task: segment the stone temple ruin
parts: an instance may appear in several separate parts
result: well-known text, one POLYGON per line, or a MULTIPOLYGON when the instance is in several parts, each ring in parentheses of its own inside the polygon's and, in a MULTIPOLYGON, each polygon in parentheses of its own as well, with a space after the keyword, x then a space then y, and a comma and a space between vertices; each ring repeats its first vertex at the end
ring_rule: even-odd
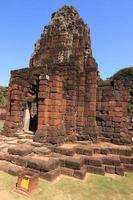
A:
MULTIPOLYGON (((29 67, 17 70, 11 72, 11 78, 9 86, 9 102, 7 115, 2 138, 8 143, 8 150, 1 153, 0 159, 17 166, 13 169, 28 168, 36 170, 45 178, 49 180, 54 180, 60 173, 83 179, 87 171, 98 174, 113 173, 124 175, 124 171, 133 171, 132 137, 133 125, 131 118, 128 113, 128 105, 132 97, 127 85, 124 80, 117 76, 104 81, 100 77, 98 71, 98 66, 92 54, 90 35, 90 31, 77 12, 72 6, 63 6, 60 10, 52 14, 51 23, 47 26, 45 26, 40 38, 35 45, 34 51, 29 63, 29 67)), ((11 167, 7 170, 11 172, 11 167)))

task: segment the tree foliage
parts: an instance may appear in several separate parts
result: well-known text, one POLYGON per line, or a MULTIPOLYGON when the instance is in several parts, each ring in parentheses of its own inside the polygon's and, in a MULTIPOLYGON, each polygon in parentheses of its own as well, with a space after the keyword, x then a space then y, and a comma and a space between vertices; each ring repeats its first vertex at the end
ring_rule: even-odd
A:
POLYGON ((0 86, 0 105, 1 107, 5 107, 7 104, 7 87, 0 86))

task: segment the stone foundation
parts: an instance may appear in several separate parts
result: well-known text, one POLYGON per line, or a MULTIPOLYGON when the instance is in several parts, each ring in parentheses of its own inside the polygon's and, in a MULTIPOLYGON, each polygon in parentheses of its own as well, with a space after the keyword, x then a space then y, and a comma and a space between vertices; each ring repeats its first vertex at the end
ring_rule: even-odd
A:
POLYGON ((18 139, 10 137, 1 136, 0 147, 0 170, 7 172, 12 175, 19 175, 23 171, 29 171, 37 173, 41 177, 49 181, 53 181, 61 174, 77 178, 83 180, 87 173, 91 173, 100 175, 113 174, 124 176, 126 172, 133 172, 133 147, 124 145, 116 145, 109 143, 89 144, 71 143, 67 143, 64 145, 56 146, 58 145, 44 144, 34 142, 30 139, 18 139))

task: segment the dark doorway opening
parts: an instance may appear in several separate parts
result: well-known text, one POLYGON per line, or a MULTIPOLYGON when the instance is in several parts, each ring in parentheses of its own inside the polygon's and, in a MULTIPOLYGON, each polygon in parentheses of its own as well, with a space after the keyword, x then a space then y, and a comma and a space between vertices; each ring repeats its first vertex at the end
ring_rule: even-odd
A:
POLYGON ((38 113, 37 102, 35 101, 33 102, 28 102, 28 105, 30 113, 30 118, 29 131, 35 132, 37 130, 38 124, 38 113))
POLYGON ((39 84, 39 80, 36 79, 35 84, 32 84, 30 88, 29 93, 31 98, 29 102, 28 100, 28 107, 30 114, 29 130, 29 131, 36 132, 36 131, 38 127, 38 98, 39 84))

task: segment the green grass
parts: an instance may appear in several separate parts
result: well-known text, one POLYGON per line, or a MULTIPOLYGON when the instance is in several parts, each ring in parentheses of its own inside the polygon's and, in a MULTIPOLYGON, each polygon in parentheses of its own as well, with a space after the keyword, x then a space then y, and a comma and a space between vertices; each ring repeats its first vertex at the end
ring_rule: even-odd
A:
MULTIPOLYGON (((52 183, 42 180, 39 181, 39 187, 43 190, 39 193, 34 195, 31 199, 34 200, 132 200, 133 198, 133 173, 129 173, 131 174, 127 174, 127 176, 123 177, 117 177, 113 178, 109 177, 99 176, 94 175, 88 176, 88 179, 84 182, 79 181, 77 180, 64 177, 56 183, 52 183)), ((0 174, 0 195, 2 200, 13 200, 17 199, 18 200, 24 200, 28 199, 28 198, 15 193, 10 191, 14 186, 15 188, 16 179, 17 181, 16 177, 11 176, 2 172, 0 174)))
POLYGON ((4 125, 4 121, 2 120, 0 120, 0 129, 2 129, 4 125))

